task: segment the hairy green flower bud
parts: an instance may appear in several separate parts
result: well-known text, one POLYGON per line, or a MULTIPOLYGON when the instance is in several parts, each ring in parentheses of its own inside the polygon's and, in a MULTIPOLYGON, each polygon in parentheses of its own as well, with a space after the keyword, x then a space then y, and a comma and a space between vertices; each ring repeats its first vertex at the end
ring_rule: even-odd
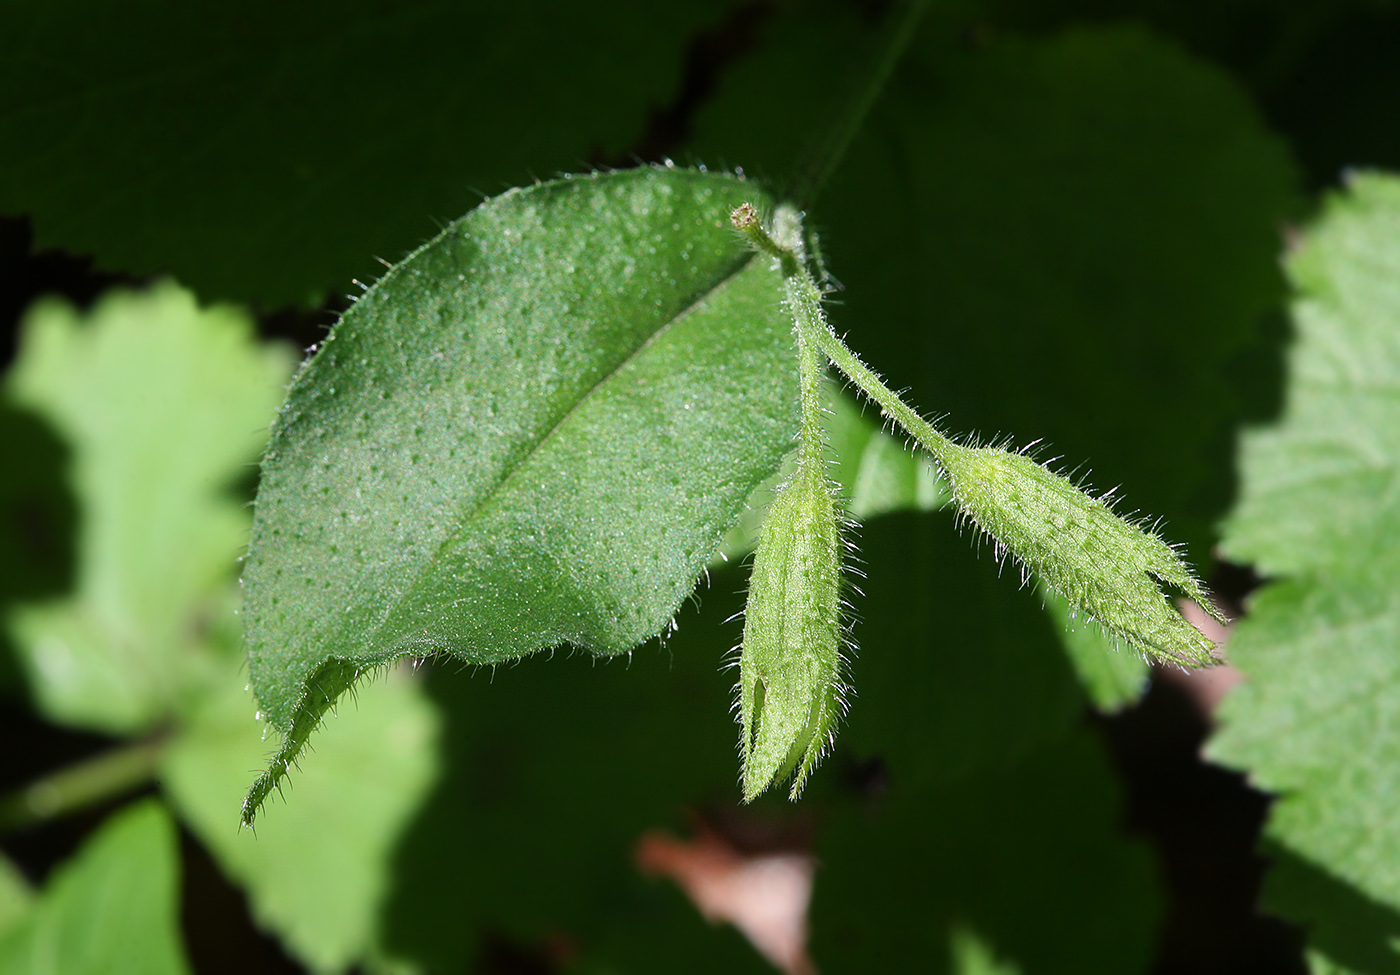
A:
POLYGON ((846 685, 843 676, 840 576, 841 535, 833 491, 819 463, 804 463, 777 495, 764 522, 752 570, 740 659, 739 707, 742 725, 743 783, 745 802, 754 799, 774 782, 793 775, 790 797, 795 799, 832 742, 837 722, 844 713, 846 685))
POLYGON ((1168 602, 1158 581, 1174 586, 1221 622, 1226 621, 1176 550, 1151 531, 1117 516, 1103 499, 1091 497, 1068 480, 1022 454, 989 447, 966 447, 949 444, 939 456, 962 514, 994 539, 1000 556, 1008 552, 1086 616, 1100 624, 1109 634, 1152 656, 1181 665, 1204 665, 1214 662, 1214 643, 1189 624, 1168 602))

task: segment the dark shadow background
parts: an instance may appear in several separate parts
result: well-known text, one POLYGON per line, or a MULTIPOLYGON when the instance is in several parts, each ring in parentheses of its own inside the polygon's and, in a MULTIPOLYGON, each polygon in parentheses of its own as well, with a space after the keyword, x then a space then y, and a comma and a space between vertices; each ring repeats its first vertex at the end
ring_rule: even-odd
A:
MULTIPOLYGON (((1059 807, 1046 768, 1097 783, 1104 770, 1118 783, 1095 800, 1102 830, 1122 832, 1125 884, 1143 870, 1160 881, 1160 904, 1134 923, 1160 926, 1150 970, 1160 975, 1303 972, 1303 933, 1258 908, 1263 872, 1272 864, 1271 908, 1326 902, 1351 923, 1313 932, 1331 956, 1362 971, 1392 972, 1399 917, 1285 851, 1257 848, 1269 798, 1199 756, 1210 720, 1176 683, 1156 680, 1139 704, 1111 717, 1090 712, 1028 598, 986 564, 968 559, 969 539, 930 532, 930 517, 886 519, 863 530, 863 557, 895 571, 871 584, 863 616, 902 614, 931 591, 949 591, 1008 618, 1004 656, 951 657, 931 665, 930 680, 979 682, 1031 695, 1007 704, 1012 726, 991 718, 981 744, 1009 734, 983 781, 941 780, 916 753, 941 740, 937 722, 867 734, 866 725, 920 711, 907 704, 881 712, 874 701, 898 690, 898 676, 865 673, 869 688, 815 791, 828 819, 817 845, 831 878, 846 870, 852 883, 818 892, 818 957, 868 959, 885 951, 839 921, 860 898, 882 896, 880 867, 911 854, 899 840, 928 829, 928 810, 943 808, 942 831, 918 851, 932 863, 958 847, 959 815, 981 830, 994 814, 1026 842, 1007 851, 1008 864, 1047 845, 1029 822, 1083 829, 1078 806, 1059 807), (851 838, 874 820, 891 842, 874 853, 851 838), (1041 653, 1024 655, 1027 631, 1041 653)), ((713 746, 719 731, 732 736, 724 694, 715 695, 713 646, 688 647, 689 633, 717 630, 739 604, 740 577, 720 575, 683 632, 664 652, 642 647, 636 674, 573 659, 531 660, 493 685, 449 670, 433 674, 430 692, 448 714, 447 765, 459 772, 440 786, 397 853, 403 881, 390 900, 388 942, 445 972, 524 973, 560 971, 567 956, 534 919, 549 912, 636 965, 694 942, 707 966, 720 957, 734 970, 763 970, 732 930, 716 937, 670 887, 641 880, 611 854, 648 826, 669 823, 682 832, 697 816, 742 838, 724 812, 734 773, 732 750, 713 746), (509 883, 442 896, 444 871, 478 869, 495 857, 509 883), (555 877, 542 908, 513 886, 570 862, 577 875, 555 877), (509 714, 528 707, 558 716, 557 738, 534 724, 512 730, 509 714), (439 842, 465 821, 478 824, 454 849, 439 842), (643 744, 591 754, 587 746, 609 739, 643 744), (695 803, 702 779, 715 805, 695 803), (611 928, 620 917, 633 923, 626 937, 611 928)), ((1400 104, 1400 13, 1386 5, 1336 2, 989 2, 932 17, 927 31, 946 60, 902 83, 938 91, 958 80, 943 67, 1004 37, 1049 35, 1068 26, 1135 23, 1216 65, 1248 95, 1295 160, 1306 199, 1337 184, 1349 167, 1400 168, 1400 132, 1385 107, 1400 104)), ((826 30, 858 53, 878 32, 889 6, 876 0, 825 1, 799 14, 770 1, 729 4, 687 35, 665 93, 650 99, 629 144, 573 144, 573 168, 686 158, 720 141, 706 119, 736 73, 783 55, 785 38, 826 30), (822 23, 851 25, 838 35, 822 23)), ((66 447, 34 416, 0 405, 0 605, 63 593, 71 583, 77 512, 65 484, 66 447)), ((190 836, 183 836, 184 933, 197 972, 298 971, 273 940, 257 932, 243 898, 190 836)), ((98 269, 91 257, 35 245, 27 214, 0 217, 0 357, 9 364, 22 311, 40 295, 58 294, 84 308, 111 285, 141 285, 146 276, 98 269)), ((49 726, 30 711, 8 647, 0 646, 0 793, 111 746, 108 739, 49 726)), ((1261 283, 1257 329, 1223 365, 1240 383, 1229 424, 1205 437, 1208 463, 1227 465, 1234 423, 1267 419, 1279 406, 1283 346, 1282 281, 1261 283)), ((972 857, 945 873, 964 899, 918 893, 897 903, 915 926, 966 920, 1007 946, 1055 932, 1022 929, 977 904, 976 882, 1010 866, 972 857)), ((4 850, 37 883, 111 810, 107 807, 4 839, 4 850)), ((309 347, 321 338, 347 300, 335 297, 316 303, 267 301, 257 306, 263 334, 309 347)), ((765 130, 734 133, 758 157, 753 171, 779 174, 800 143, 778 118, 765 130)), ((1207 562, 1211 525, 1231 500, 1228 470, 1191 498, 1197 556, 1207 562)), ((1209 581, 1235 607, 1259 581, 1246 570, 1219 564, 1209 581)), ((849 256, 851 296, 880 290, 885 265, 869 271, 849 256)), ((870 199, 851 195, 815 217, 835 231, 870 199)), ((871 359, 902 369, 896 350, 907 335, 871 335, 871 359)), ((879 127, 879 115, 865 145, 911 144, 879 127)), ((525 178, 513 159, 493 174, 502 185, 525 178)), ((961 338, 964 363, 989 336, 978 332, 961 338)), ((931 188, 956 203, 961 189, 951 175, 931 188)), ((878 658, 879 644, 864 646, 856 683, 878 658)), ((858 229, 843 247, 880 255, 858 229)), ((412 214, 426 236, 436 205, 412 214)), ((986 396, 989 417, 1006 403, 994 390, 986 396)), ((1310 206, 1301 202, 1287 217, 1302 220, 1310 206)), ((968 620, 936 627, 959 634, 968 620)))

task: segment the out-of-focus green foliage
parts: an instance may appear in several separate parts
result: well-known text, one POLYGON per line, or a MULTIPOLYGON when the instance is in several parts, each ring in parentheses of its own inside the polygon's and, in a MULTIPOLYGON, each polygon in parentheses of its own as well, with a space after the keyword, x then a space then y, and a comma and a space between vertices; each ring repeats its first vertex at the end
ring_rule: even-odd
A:
POLYGON ((70 973, 74 975, 137 975, 185 975, 190 969, 179 938, 179 867, 175 827, 168 813, 155 801, 143 801, 113 816, 74 857, 54 874, 21 923, 13 926, 0 939, 0 970, 18 973, 70 973))
POLYGON ((263 0, 227 7, 162 0, 128 7, 78 0, 8 9, 0 44, 0 211, 32 214, 39 244, 94 254, 102 267, 142 274, 169 272, 210 299, 236 299, 274 308, 292 302, 315 304, 377 273, 373 255, 396 259, 482 199, 512 186, 598 163, 622 162, 647 125, 648 111, 666 102, 681 82, 688 38, 724 15, 720 3, 661 4, 641 9, 627 1, 539 7, 505 0, 460 4, 415 0, 321 0, 292 4, 263 0))
MULTIPOLYGON (((1243 441, 1239 508, 1228 519, 1223 554, 1277 580, 1253 600, 1230 653, 1246 674, 1211 753, 1283 795, 1269 820, 1264 907, 1303 924, 1314 971, 1394 971, 1400 920, 1392 783, 1395 677, 1393 473, 1396 195, 1392 178, 1368 175, 1331 203, 1290 260, 1297 342, 1283 371, 1285 285, 1277 257, 1309 204, 1297 189, 1335 184, 1344 164, 1400 168, 1400 147, 1385 107, 1400 97, 1394 3, 964 2, 932 5, 867 120, 824 185, 810 186, 809 148, 823 146, 904 11, 842 0, 680 6, 351 4, 123 7, 76 0, 6 12, 0 45, 0 212, 31 219, 37 241, 134 276, 170 271, 198 298, 167 285, 106 297, 88 312, 37 304, 0 404, 0 571, 4 694, 51 721, 121 736, 157 735, 159 796, 119 812, 46 877, 35 872, 20 832, 5 836, 18 870, 0 874, 0 950, 10 971, 45 971, 35 951, 92 949, 108 971, 184 971, 172 812, 248 897, 253 915, 308 969, 388 972, 497 970, 512 950, 561 972, 770 971, 732 929, 708 926, 669 885, 639 875, 631 853, 643 832, 738 816, 727 654, 738 641, 743 572, 716 566, 669 636, 606 665, 565 650, 498 670, 396 672, 348 697, 252 831, 237 829, 237 798, 269 754, 235 650, 242 638, 233 585, 256 453, 284 390, 288 353, 250 340, 245 313, 207 303, 231 298, 264 309, 312 303, 376 275, 373 254, 396 260, 487 195, 635 154, 740 168, 775 199, 797 186, 834 282, 832 321, 918 408, 950 414, 957 428, 1048 441, 1066 471, 1085 465, 1205 562, 1234 495, 1236 433, 1288 403, 1283 420, 1243 441)), ((819 858, 810 947, 820 969, 957 972, 1149 972, 1161 937, 1162 866, 1122 828, 1121 782, 1083 714, 1091 706, 1128 707, 1143 685, 1140 665, 1105 648, 953 532, 927 467, 840 398, 827 432, 859 526, 853 705, 839 744, 796 808, 760 800, 749 815, 799 821, 819 858)))
POLYGON ((62 302, 44 302, 31 309, 22 327, 22 353, 2 387, 7 401, 45 424, 72 454, 65 474, 78 509, 75 577, 71 596, 17 607, 6 621, 37 705, 54 721, 114 733, 145 732, 178 713, 213 680, 228 675, 210 638, 211 625, 229 610, 231 566, 246 544, 247 516, 233 490, 261 449, 268 417, 278 402, 291 364, 285 348, 256 344, 247 313, 228 307, 199 309, 193 296, 168 281, 144 293, 118 292, 108 296, 86 317, 62 302))
POLYGON ((1346 192, 1333 196, 1289 258, 1296 338, 1289 352, 1288 400, 1278 424, 1248 433, 1241 448, 1242 498, 1225 527, 1223 546, 1230 558, 1254 564, 1273 581, 1256 596, 1232 640, 1231 656, 1250 678, 1229 698, 1210 754, 1217 760, 1248 771, 1255 783, 1281 796, 1271 808, 1265 843, 1276 864, 1264 893, 1265 906, 1307 926, 1316 971, 1367 973, 1400 970, 1400 825, 1389 812, 1400 800, 1400 467, 1400 177, 1366 174, 1353 177, 1346 192))

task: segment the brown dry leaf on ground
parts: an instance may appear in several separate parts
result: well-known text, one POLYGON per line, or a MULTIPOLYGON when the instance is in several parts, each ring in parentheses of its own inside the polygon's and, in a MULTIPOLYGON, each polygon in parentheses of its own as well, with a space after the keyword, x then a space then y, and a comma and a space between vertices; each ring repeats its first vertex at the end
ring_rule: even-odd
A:
MULTIPOLYGON (((1212 723, 1215 710, 1225 695, 1244 678, 1238 670, 1227 663, 1221 666, 1191 670, 1163 667, 1158 668, 1158 676, 1177 684, 1191 699, 1205 718, 1212 723)), ((1224 651, 1229 638, 1230 628, 1217 622, 1191 601, 1179 598, 1176 605, 1187 620, 1224 651)))
POLYGON ((656 831, 643 836, 635 848, 635 861, 644 872, 672 878, 687 894, 703 915, 713 923, 728 922, 740 930, 761 954, 787 975, 817 975, 806 950, 808 909, 814 874, 814 862, 810 855, 793 851, 745 856, 712 831, 701 829, 694 840, 684 841, 656 831))

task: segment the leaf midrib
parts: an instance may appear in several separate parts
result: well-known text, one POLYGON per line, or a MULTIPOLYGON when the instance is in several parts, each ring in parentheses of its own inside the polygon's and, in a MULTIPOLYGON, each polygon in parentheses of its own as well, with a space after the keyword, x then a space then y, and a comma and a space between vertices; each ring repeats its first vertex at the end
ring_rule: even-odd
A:
POLYGON ((667 333, 729 287, 753 264, 757 256, 750 252, 713 285, 701 292, 680 310, 648 335, 610 370, 574 401, 536 442, 508 465, 494 487, 474 501, 474 510, 457 518, 454 528, 445 534, 402 594, 389 605, 374 632, 376 638, 400 621, 401 609, 414 600, 424 580, 440 562, 444 553, 508 493, 512 484, 566 427, 577 413, 624 370, 639 359, 667 333))

